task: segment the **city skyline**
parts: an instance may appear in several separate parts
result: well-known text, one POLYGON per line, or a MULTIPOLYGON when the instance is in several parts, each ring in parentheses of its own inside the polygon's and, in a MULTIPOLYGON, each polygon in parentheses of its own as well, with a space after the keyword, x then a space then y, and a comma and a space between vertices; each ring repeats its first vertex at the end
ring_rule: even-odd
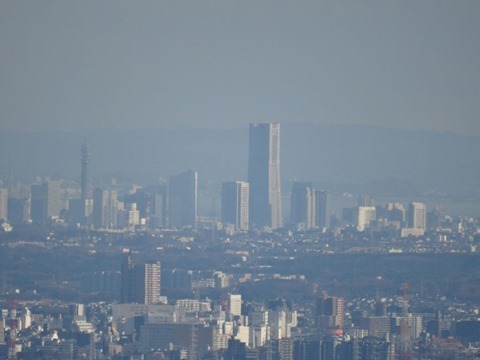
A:
MULTIPOLYGON (((480 212, 480 203, 468 199, 477 199, 480 175, 478 166, 471 166, 479 161, 476 155, 480 150, 480 142, 471 137, 426 132, 392 131, 374 127, 332 127, 282 124, 282 183, 285 205, 284 216, 288 217, 288 194, 292 181, 312 181, 317 188, 330 191, 334 197, 344 193, 369 194, 383 201, 400 201, 405 203, 416 200, 427 202, 430 208, 440 206, 455 215, 469 214, 476 217, 480 212)), ((248 126, 230 130, 210 130, 204 129, 133 132, 111 131, 99 133, 74 133, 46 132, 36 135, 0 133, 0 175, 4 187, 10 188, 16 183, 31 183, 41 179, 57 179, 79 185, 79 149, 86 137, 92 155, 89 162, 89 170, 96 187, 110 186, 113 178, 120 184, 135 182, 144 186, 166 184, 170 175, 194 168, 200 174, 199 185, 202 196, 199 205, 201 214, 209 214, 213 201, 220 205, 220 187, 222 182, 237 179, 247 179, 248 149, 248 126)), ((78 213, 83 212, 77 203, 78 213)))
MULTIPOLYGON (((208 189, 212 207, 207 213, 204 206, 199 213, 199 198, 204 202, 208 199, 198 193, 198 175, 196 171, 189 170, 170 177, 168 193, 166 184, 145 183, 141 185, 132 183, 130 189, 126 189, 125 185, 119 186, 116 179, 110 179, 111 184, 96 188, 93 199, 83 198, 92 184, 87 174, 90 156, 86 139, 80 149, 79 199, 74 195, 78 189, 65 187, 64 181, 36 178, 29 193, 17 182, 7 202, 12 205, 12 218, 16 224, 30 221, 42 225, 58 217, 70 224, 88 227, 92 225, 98 229, 118 229, 145 226, 156 228, 172 227, 177 228, 188 226, 195 228, 199 219, 221 219, 223 223, 234 225, 235 230, 274 229, 284 227, 283 218, 287 219, 286 226, 304 230, 315 228, 329 228, 332 214, 337 221, 342 218, 357 226, 360 231, 369 228, 371 223, 377 221, 376 210, 371 194, 361 192, 357 208, 350 206, 336 195, 336 206, 332 209, 329 191, 314 189, 318 184, 293 181, 291 191, 286 186, 282 197, 280 181, 280 123, 250 123, 249 128, 248 170, 250 182, 224 182, 221 189, 213 187, 208 189), (290 197, 290 212, 281 209, 282 198, 288 203, 290 197), (222 207, 219 213, 215 208, 215 200, 220 198, 222 207), (254 195, 250 190, 252 182, 255 188, 254 195)), ((394 227, 402 229, 402 236, 419 235, 425 233, 426 213, 422 210, 423 225, 416 225, 411 221, 401 221, 394 227)), ((417 204, 424 206, 417 195, 400 200, 413 206, 417 204)), ((388 193, 383 201, 389 204, 397 198, 388 193)), ((429 202, 429 207, 434 210, 441 208, 429 202)), ((408 215, 414 214, 414 210, 409 210, 408 215)), ((386 216, 388 221, 392 220, 392 216, 386 216)))
MULTIPOLYGON (((407 206, 391 199, 384 205, 369 194, 341 194, 354 201, 354 206, 343 208, 343 213, 330 213, 330 194, 312 182, 292 182, 290 222, 281 226, 274 218, 280 211, 280 125, 276 123, 251 123, 249 130, 249 182, 239 180, 222 183, 222 221, 197 213, 198 200, 211 188, 199 189, 197 171, 190 170, 170 176, 168 184, 119 183, 116 178, 94 191, 92 221, 77 223, 77 208, 58 208, 83 202, 86 156, 79 158, 77 182, 37 178, 29 188, 16 182, 11 189, 13 203, 7 199, 7 216, 11 204, 18 218, 18 206, 30 206, 31 224, 29 214, 16 223, 1 222, 0 241, 4 263, 2 293, 5 298, 21 297, 20 316, 12 306, 0 316, 9 322, 0 322, 0 337, 7 340, 0 349, 0 359, 8 346, 9 358, 48 350, 62 354, 83 353, 97 359, 108 352, 107 358, 120 359, 119 353, 164 354, 166 359, 176 360, 179 351, 183 357, 200 359, 220 355, 246 357, 247 353, 260 359, 301 360, 346 360, 377 357, 384 360, 437 351, 442 345, 426 349, 420 345, 436 338, 456 341, 456 355, 479 350, 467 346, 469 327, 479 328, 478 310, 459 300, 477 301, 476 288, 464 287, 465 276, 473 285, 477 277, 480 218, 451 215, 417 200, 407 206), (272 222, 250 227, 245 220, 250 212, 249 184, 257 186, 254 199, 263 201, 263 220, 272 222), (54 329, 62 339, 67 331, 77 335, 67 348, 29 340, 54 329), (45 297, 55 299, 56 313, 70 299, 68 316, 51 317, 45 297), (16 267, 15 276, 5 277, 16 267), (42 279, 39 295, 35 289, 42 279), (81 338, 89 333, 88 343, 81 338)), ((76 149, 85 156, 85 146, 76 149)))
POLYGON ((0 350, 0 360, 30 359, 299 360, 358 360, 467 359, 480 358, 480 46, 480 0, 437 0, 409 1, 356 0, 291 2, 283 0, 226 1, 222 0, 146 1, 117 0, 113 2, 44 0, 40 1, 0 1, 0 350))
MULTIPOLYGON (((391 201, 383 208, 374 205, 374 199, 369 195, 359 194, 357 207, 343 207, 341 216, 330 208, 330 194, 324 190, 316 190, 312 182, 293 182, 290 194, 290 214, 282 212, 282 199, 280 181, 280 123, 251 123, 249 127, 248 174, 249 182, 239 181, 223 182, 221 189, 221 220, 226 227, 233 225, 231 232, 252 230, 269 231, 284 228, 306 231, 313 229, 329 229, 332 216, 337 226, 340 221, 355 225, 360 232, 376 227, 392 227, 401 232, 402 237, 423 235, 427 229, 426 224, 427 214, 425 204, 416 201, 410 201, 408 212, 403 211, 403 220, 398 221, 398 214, 391 213, 391 201), (283 224, 283 217, 289 220, 283 224), (254 192, 249 191, 252 184, 254 192)), ((203 221, 217 220, 218 213, 210 211, 208 216, 199 215, 198 172, 189 170, 177 175, 171 175, 167 190, 167 185, 133 185, 129 190, 119 188, 115 179, 111 179, 111 185, 104 188, 96 187, 92 199, 88 199, 87 188, 92 186, 88 176, 89 151, 86 139, 81 147, 79 192, 80 199, 67 193, 75 194, 75 190, 61 190, 62 182, 48 179, 41 184, 39 178, 32 184, 30 193, 8 195, 8 189, 4 189, 4 204, 7 198, 7 213, 10 202, 15 213, 23 198, 27 200, 27 208, 24 216, 12 215, 3 220, 13 219, 15 225, 31 221, 37 225, 46 226, 52 221, 60 221, 73 226, 103 230, 146 228, 155 229, 170 227, 179 229, 187 227, 194 229, 203 221)), ((398 210, 404 205, 393 206, 398 210)))

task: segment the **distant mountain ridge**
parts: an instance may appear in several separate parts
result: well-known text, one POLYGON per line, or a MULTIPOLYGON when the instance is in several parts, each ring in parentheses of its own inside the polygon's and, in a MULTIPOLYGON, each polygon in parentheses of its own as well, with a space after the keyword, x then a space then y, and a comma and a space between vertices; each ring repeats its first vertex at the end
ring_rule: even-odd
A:
MULTIPOLYGON (((80 147, 85 138, 89 141, 91 156, 91 174, 98 179, 112 177, 126 178, 140 182, 151 182, 188 169, 196 169, 199 173, 200 181, 218 183, 229 180, 247 179, 248 139, 248 125, 240 128, 218 129, 177 127, 137 130, 91 130, 75 132, 47 131, 35 133, 0 132, 0 176, 5 179, 12 170, 19 179, 31 179, 36 176, 66 177, 77 180, 80 176, 80 147)), ((463 188, 480 184, 480 137, 425 131, 413 131, 344 124, 312 124, 288 123, 281 126, 281 169, 284 185, 293 180, 310 181, 317 183, 370 183, 384 179, 399 179, 392 182, 415 185, 463 188)))

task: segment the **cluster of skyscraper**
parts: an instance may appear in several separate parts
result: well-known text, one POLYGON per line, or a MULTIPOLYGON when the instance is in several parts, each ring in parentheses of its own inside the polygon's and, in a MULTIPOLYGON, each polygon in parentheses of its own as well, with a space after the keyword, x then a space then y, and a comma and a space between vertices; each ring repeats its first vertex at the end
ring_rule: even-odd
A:
POLYGON ((222 185, 222 223, 233 224, 236 230, 262 229, 266 228, 275 229, 282 227, 281 187, 280 174, 280 125, 276 123, 265 123, 261 124, 250 124, 249 135, 248 182, 241 181, 227 182, 222 185))
POLYGON ((314 228, 328 228, 330 225, 330 214, 328 193, 325 191, 316 190, 311 183, 307 183, 295 182, 292 187, 291 198, 291 218, 292 224, 300 230, 306 230, 314 228))
MULTIPOLYGON (((19 203, 17 207, 22 209, 16 222, 29 221, 44 225, 53 218, 58 218, 63 211, 63 217, 67 222, 102 229, 124 228, 139 225, 154 227, 170 226, 176 228, 188 227, 196 228, 198 219, 198 175, 196 171, 187 171, 169 178, 168 191, 166 186, 151 187, 140 189, 133 193, 124 195, 123 202, 119 201, 117 191, 112 189, 93 189, 89 171, 89 149, 86 143, 81 148, 81 175, 80 198, 68 200, 68 206, 62 203, 61 191, 59 182, 50 180, 32 185, 30 195, 24 203, 19 203)), ((236 181, 224 183, 222 187, 222 221, 233 226, 235 230, 246 231, 250 229, 279 228, 283 225, 282 216, 280 170, 280 124, 265 123, 263 124, 250 124, 249 145, 248 182, 236 181)), ((8 197, 7 193, 0 192, 0 196, 8 197)))
POLYGON ((385 207, 379 206, 374 206, 372 199, 368 196, 360 196, 357 207, 343 209, 343 221, 356 226, 358 231, 372 230, 391 229, 400 231, 402 237, 415 236, 423 236, 427 226, 427 210, 425 203, 415 202, 411 202, 407 209, 402 203, 394 202, 388 202, 385 207))
MULTIPOLYGON (((55 218, 60 218, 71 224, 77 224, 98 229, 119 229, 132 228, 139 225, 155 228, 165 227, 180 228, 196 228, 198 223, 198 173, 191 170, 170 177, 168 186, 162 185, 140 188, 123 195, 123 202, 118 196, 117 190, 110 188, 92 190, 92 184, 89 172, 89 147, 85 141, 81 149, 81 182, 79 198, 64 200, 68 190, 61 189, 60 182, 49 180, 32 185, 29 195, 22 197, 9 197, 7 189, 0 189, 0 219, 9 220, 14 223, 31 222, 43 225, 55 218)), ((223 183, 221 191, 221 220, 227 229, 238 231, 277 229, 283 227, 280 169, 280 125, 276 123, 251 123, 249 129, 248 181, 232 181, 223 183)), ((402 204, 392 203, 387 205, 392 209, 381 209, 374 207, 369 196, 363 196, 356 208, 343 209, 343 221, 356 225, 359 231, 363 231, 375 223, 382 225, 400 224, 396 227, 402 230, 402 236, 421 236, 426 228, 426 209, 423 203, 411 203, 407 214, 402 204)), ((330 227, 329 193, 315 189, 312 183, 304 182, 295 182, 292 187, 290 201, 290 222, 286 226, 299 230, 330 227)))

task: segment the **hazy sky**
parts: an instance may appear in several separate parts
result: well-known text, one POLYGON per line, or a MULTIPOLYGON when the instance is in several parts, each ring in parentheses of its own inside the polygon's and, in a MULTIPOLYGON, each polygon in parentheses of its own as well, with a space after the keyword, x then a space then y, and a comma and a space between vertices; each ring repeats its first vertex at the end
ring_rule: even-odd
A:
POLYGON ((343 122, 411 129, 430 129, 480 135, 480 0, 382 0, 374 1, 340 0, 324 1, 244 0, 100 1, 0 0, 0 129, 27 130, 49 128, 72 130, 88 128, 142 128, 168 126, 175 124, 214 127, 243 126, 250 122, 343 122))

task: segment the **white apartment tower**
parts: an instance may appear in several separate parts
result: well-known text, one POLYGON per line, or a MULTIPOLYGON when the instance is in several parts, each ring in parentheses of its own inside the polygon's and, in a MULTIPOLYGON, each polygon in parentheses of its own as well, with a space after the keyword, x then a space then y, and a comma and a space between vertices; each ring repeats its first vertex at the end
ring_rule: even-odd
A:
POLYGON ((161 273, 161 266, 160 262, 151 261, 140 267, 141 269, 140 273, 142 274, 141 278, 144 282, 144 304, 156 304, 160 303, 160 295, 161 273))
POLYGON ((241 311, 242 299, 240 294, 230 294, 229 297, 229 313, 231 318, 234 316, 241 316, 241 311))

